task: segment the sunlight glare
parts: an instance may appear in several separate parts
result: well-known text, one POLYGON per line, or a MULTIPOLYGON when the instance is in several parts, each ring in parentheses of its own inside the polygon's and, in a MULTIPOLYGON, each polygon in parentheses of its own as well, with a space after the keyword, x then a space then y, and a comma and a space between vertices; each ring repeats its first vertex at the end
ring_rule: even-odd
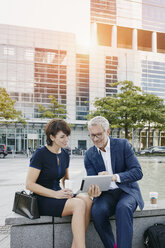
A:
POLYGON ((89 48, 91 44, 90 43, 90 34, 86 35, 85 36, 83 32, 82 34, 76 34, 76 41, 77 45, 79 45, 86 48, 89 48))

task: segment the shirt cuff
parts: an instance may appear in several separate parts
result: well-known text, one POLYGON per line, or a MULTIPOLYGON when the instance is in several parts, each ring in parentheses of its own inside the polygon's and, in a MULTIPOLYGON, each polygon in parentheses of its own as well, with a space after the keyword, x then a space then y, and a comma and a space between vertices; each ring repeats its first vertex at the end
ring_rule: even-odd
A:
POLYGON ((120 176, 117 174, 115 174, 117 178, 116 182, 121 183, 120 176))

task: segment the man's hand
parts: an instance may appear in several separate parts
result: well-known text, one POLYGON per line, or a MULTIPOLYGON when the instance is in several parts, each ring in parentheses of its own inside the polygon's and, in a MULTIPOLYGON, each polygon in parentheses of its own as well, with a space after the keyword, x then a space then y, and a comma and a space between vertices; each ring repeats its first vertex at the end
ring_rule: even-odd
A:
POLYGON ((100 189, 98 185, 93 184, 93 185, 90 186, 88 190, 88 195, 91 197, 97 197, 101 195, 101 193, 100 189))
MULTIPOLYGON (((101 171, 103 172, 99 172, 98 175, 109 175, 111 174, 107 171, 101 171)), ((113 174, 112 177, 112 181, 115 182, 117 181, 117 177, 116 174, 113 174)))
POLYGON ((112 179, 113 182, 117 182, 117 175, 115 174, 113 174, 112 179))
POLYGON ((107 171, 101 171, 103 172, 99 172, 98 175, 109 175, 111 174, 107 171))

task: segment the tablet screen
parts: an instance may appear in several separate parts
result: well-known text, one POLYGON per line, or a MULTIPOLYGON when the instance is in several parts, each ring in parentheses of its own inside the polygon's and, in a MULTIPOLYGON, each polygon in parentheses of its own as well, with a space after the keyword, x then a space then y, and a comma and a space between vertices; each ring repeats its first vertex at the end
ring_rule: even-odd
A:
POLYGON ((80 192, 87 192, 89 187, 94 184, 98 185, 99 186, 101 191, 105 191, 109 190, 112 179, 112 175, 98 175, 96 176, 85 176, 82 180, 80 190, 80 192))

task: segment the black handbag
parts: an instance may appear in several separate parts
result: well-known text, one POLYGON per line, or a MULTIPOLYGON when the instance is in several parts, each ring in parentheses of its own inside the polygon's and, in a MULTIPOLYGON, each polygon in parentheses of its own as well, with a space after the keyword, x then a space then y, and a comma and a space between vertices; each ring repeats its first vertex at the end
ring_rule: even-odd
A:
POLYGON ((37 197, 32 193, 28 194, 24 191, 20 191, 22 192, 16 192, 15 195, 14 201, 13 208, 12 210, 16 213, 21 215, 30 219, 35 219, 40 218, 39 212, 38 210, 37 197))

